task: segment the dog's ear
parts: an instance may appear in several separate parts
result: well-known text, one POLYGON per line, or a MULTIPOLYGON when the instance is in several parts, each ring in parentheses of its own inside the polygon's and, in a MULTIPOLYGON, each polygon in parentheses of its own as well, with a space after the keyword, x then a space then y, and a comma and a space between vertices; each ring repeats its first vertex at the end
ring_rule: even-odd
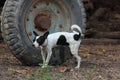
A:
POLYGON ((45 32, 43 36, 44 36, 46 39, 49 34, 49 31, 45 32))
POLYGON ((34 30, 33 32, 35 36, 39 36, 34 30))

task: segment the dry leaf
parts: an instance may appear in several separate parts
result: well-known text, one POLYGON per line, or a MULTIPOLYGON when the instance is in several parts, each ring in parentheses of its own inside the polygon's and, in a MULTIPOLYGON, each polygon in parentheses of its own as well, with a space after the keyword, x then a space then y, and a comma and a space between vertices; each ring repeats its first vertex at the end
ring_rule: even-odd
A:
POLYGON ((90 58, 91 55, 88 53, 87 54, 83 54, 81 55, 85 58, 90 58))
POLYGON ((63 72, 62 73, 67 71, 67 67, 66 66, 63 66, 59 67, 59 72, 63 72))
POLYGON ((120 19, 120 14, 115 14, 114 16, 115 18, 120 19))
POLYGON ((31 74, 32 72, 32 70, 16 70, 14 71, 20 74, 31 74))
POLYGON ((27 71, 25 70, 16 70, 14 71, 20 74, 27 74, 27 71))

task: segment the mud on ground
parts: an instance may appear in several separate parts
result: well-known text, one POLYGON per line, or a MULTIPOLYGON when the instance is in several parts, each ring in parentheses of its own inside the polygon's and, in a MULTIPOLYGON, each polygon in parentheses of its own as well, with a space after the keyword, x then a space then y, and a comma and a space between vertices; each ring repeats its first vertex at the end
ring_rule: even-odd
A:
MULTIPOLYGON (((72 58, 61 65, 56 67, 52 67, 49 72, 51 76, 52 79, 50 80, 120 80, 120 45, 82 45, 79 51, 79 55, 82 57, 81 68, 78 70, 73 69, 76 63, 74 58, 72 58), (58 74, 60 75, 62 76, 58 76, 58 74)), ((0 45, 0 80, 42 80, 42 78, 38 76, 34 77, 30 77, 30 75, 34 76, 33 74, 37 72, 38 68, 41 68, 38 66, 23 66, 11 53, 4 43, 0 45)), ((44 78, 43 80, 45 80, 44 78)))

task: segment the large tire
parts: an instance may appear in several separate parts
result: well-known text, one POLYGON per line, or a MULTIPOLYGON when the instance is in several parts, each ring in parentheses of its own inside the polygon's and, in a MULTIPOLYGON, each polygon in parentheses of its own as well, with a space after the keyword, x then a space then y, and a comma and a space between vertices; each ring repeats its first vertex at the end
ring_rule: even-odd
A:
MULTIPOLYGON (((37 65, 42 62, 41 54, 40 53, 40 49, 35 49, 37 48, 32 47, 32 42, 29 36, 28 37, 29 27, 27 27, 25 20, 26 19, 26 15, 28 12, 29 8, 33 3, 38 1, 39 4, 41 0, 6 0, 6 1, 3 8, 2 15, 2 25, 1 29, 4 40, 7 44, 10 49, 15 57, 19 59, 23 64, 30 65, 37 65), (27 30, 28 28, 28 32, 27 30)), ((56 4, 57 2, 57 1, 65 3, 59 7, 63 6, 68 5, 68 8, 70 15, 68 16, 72 17, 69 19, 70 23, 69 26, 73 24, 78 24, 82 29, 84 33, 85 29, 85 14, 83 5, 81 1, 79 0, 64 0, 58 1, 60 0, 55 0, 56 4)), ((52 57, 50 61, 50 64, 57 64, 57 65, 62 63, 67 60, 67 59, 71 57, 70 51, 68 47, 60 47, 53 49, 53 53, 52 57)), ((50 29, 46 29, 51 31, 51 33, 56 32, 56 31, 50 29)), ((69 27, 64 31, 69 31, 70 27, 69 27)), ((67 20, 63 17, 63 21, 66 22, 67 20), (65 19, 66 21, 64 21, 65 19)), ((49 1, 47 0, 43 0, 43 2, 45 1, 49 1)), ((35 29, 33 29, 39 32, 41 32, 35 29)), ((49 3, 52 3, 52 1, 50 0, 51 2, 49 3)), ((65 25, 63 24, 65 26, 66 26, 67 22, 65 25)), ((49 5, 48 3, 47 5, 49 5)), ((66 13, 65 15, 67 15, 66 13)), ((58 29, 57 31, 59 31, 58 29)))

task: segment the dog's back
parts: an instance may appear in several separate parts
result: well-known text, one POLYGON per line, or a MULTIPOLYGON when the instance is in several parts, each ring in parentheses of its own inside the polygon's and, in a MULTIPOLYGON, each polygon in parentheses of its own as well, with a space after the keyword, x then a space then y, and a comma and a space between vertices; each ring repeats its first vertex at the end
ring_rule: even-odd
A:
POLYGON ((80 27, 76 25, 73 25, 71 28, 71 30, 74 32, 69 33, 71 32, 58 32, 51 34, 49 34, 47 38, 48 46, 52 46, 63 45, 67 45, 68 46, 70 44, 75 44, 80 43, 81 40, 80 39, 82 32, 80 27), (77 31, 76 32, 76 30, 77 30, 77 31))

